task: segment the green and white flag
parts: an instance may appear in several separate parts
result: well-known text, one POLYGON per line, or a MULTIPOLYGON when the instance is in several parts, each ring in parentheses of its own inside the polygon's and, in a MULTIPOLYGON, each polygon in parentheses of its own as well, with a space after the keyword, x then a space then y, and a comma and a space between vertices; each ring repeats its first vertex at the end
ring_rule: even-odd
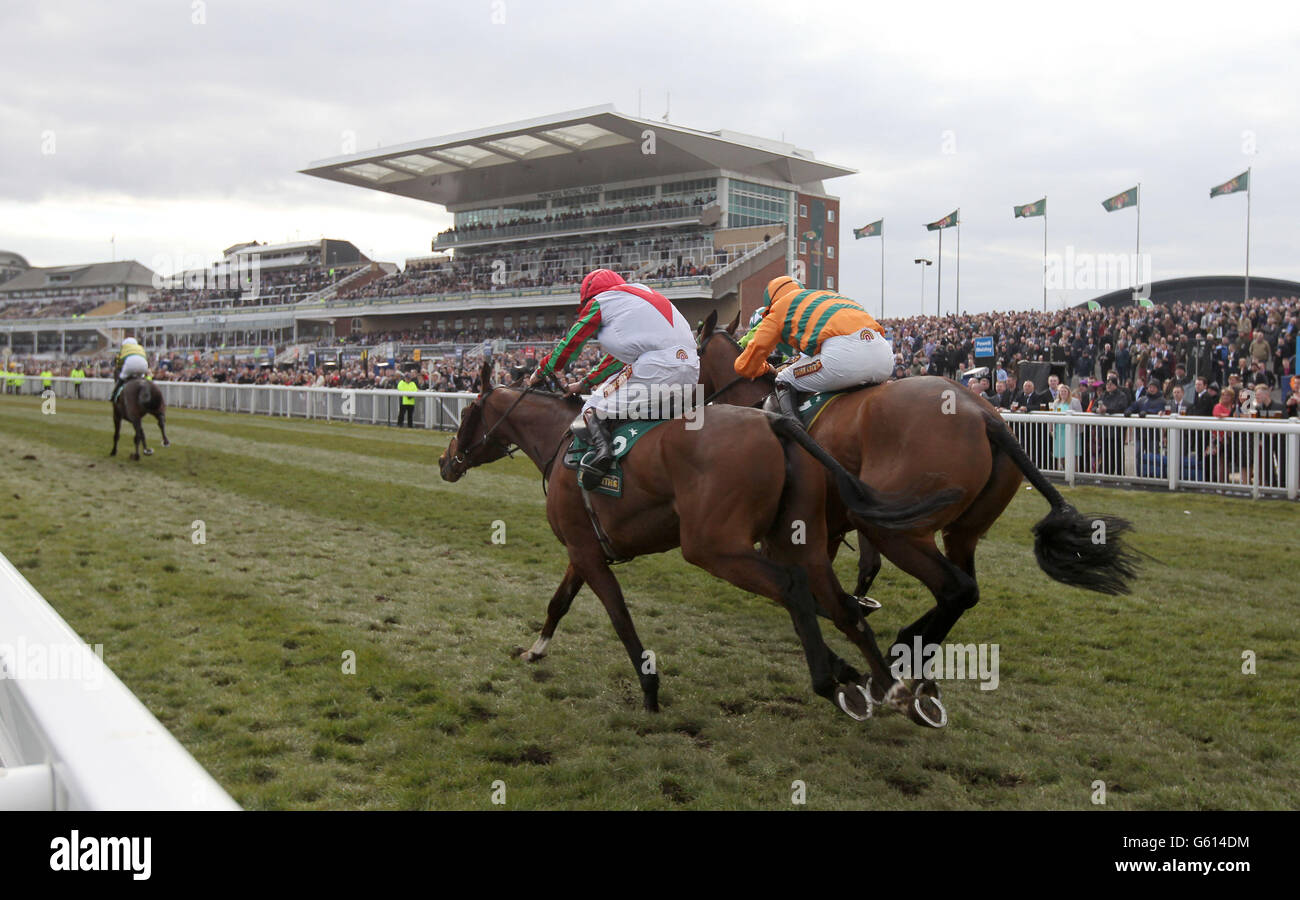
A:
POLYGON ((1045 216, 1046 208, 1046 197, 1041 200, 1033 203, 1013 207, 1014 217, 1030 217, 1045 216))
POLYGON ((939 220, 925 225, 928 230, 933 231, 942 229, 952 227, 958 224, 958 218, 959 210, 955 210, 954 212, 939 220))
POLYGON ((1114 211, 1132 206, 1137 203, 1138 195, 1138 188, 1134 187, 1101 202, 1106 211, 1114 211))
POLYGON ((1146 309, 1150 309, 1154 307, 1153 301, 1148 298, 1140 298, 1138 301, 1138 307, 1146 309))
POLYGON ((874 236, 881 236, 883 233, 883 217, 882 219, 862 227, 853 229, 853 236, 857 239, 874 236))
POLYGON ((810 230, 802 234, 803 238, 810 241, 817 239, 818 236, 815 230, 810 230))
POLYGON ((1240 175, 1224 183, 1211 188, 1210 193, 1211 198, 1232 193, 1248 190, 1249 186, 1249 170, 1240 175))
POLYGON ((1087 309, 1090 311, 1096 311, 1101 309, 1100 303, 1094 300, 1087 301, 1087 309))

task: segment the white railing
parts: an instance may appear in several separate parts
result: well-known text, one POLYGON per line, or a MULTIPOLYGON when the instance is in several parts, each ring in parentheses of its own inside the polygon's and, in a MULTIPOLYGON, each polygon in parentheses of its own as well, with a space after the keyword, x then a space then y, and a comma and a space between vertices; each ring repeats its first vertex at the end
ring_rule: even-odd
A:
MULTIPOLYGON (((1300 497, 1300 421, 1176 416, 1146 418, 1046 412, 1002 414, 1039 470, 1072 484, 1139 484, 1179 489, 1207 489, 1236 495, 1300 497)), ((155 382, 164 392, 168 406, 371 424, 396 423, 403 392, 388 390, 178 382, 155 382)), ((463 410, 475 394, 417 392, 413 421, 417 428, 456 430, 463 410)), ((81 395, 87 399, 107 399, 111 382, 107 379, 85 379, 81 395)), ((69 397, 75 392, 69 378, 54 378, 55 397, 69 397)), ((27 376, 23 394, 40 394, 40 378, 27 376)))
POLYGON ((103 663, 103 646, 92 650, 4 557, 0 554, 0 810, 236 810, 235 802, 103 663))
POLYGON ((1300 482, 1300 421, 1176 416, 1132 416, 1045 412, 1041 413, 1003 413, 1004 419, 1041 472, 1074 483, 1165 485, 1169 490, 1206 489, 1255 497, 1270 495, 1297 499, 1300 482))
POLYGON ((783 242, 786 234, 782 231, 766 241, 728 245, 722 248, 730 253, 740 253, 725 265, 713 271, 709 277, 714 282, 760 254, 773 244, 783 242))
MULTIPOLYGON (((154 381, 154 385, 162 390, 168 407, 257 414, 275 417, 314 419, 369 424, 397 423, 402 399, 413 394, 395 390, 303 387, 297 386, 154 381)), ((476 395, 472 393, 439 393, 423 391, 414 393, 413 427, 454 431, 459 425, 462 410, 476 395)), ((81 398, 91 400, 107 400, 113 383, 111 379, 87 378, 81 384, 81 398)), ((68 377, 55 377, 52 389, 56 399, 76 396, 75 386, 68 377)), ((23 394, 41 394, 40 378, 27 375, 23 394)))

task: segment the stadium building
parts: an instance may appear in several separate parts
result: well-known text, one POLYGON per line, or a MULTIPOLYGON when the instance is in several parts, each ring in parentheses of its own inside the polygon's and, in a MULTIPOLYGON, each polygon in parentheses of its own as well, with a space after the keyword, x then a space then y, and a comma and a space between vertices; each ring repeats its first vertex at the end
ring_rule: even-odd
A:
POLYGON ((839 200, 825 192, 823 181, 855 171, 816 160, 813 153, 795 145, 728 131, 708 132, 622 115, 611 106, 599 106, 317 162, 303 170, 306 174, 437 204, 454 213, 454 227, 432 238, 433 258, 410 261, 404 272, 340 292, 340 297, 356 301, 347 318, 334 318, 335 335, 424 328, 446 333, 516 332, 568 325, 577 307, 577 287, 586 271, 602 266, 656 287, 694 320, 717 308, 724 316, 757 308, 765 285, 774 276, 793 272, 811 287, 836 288, 839 274, 839 200), (405 297, 404 309, 393 308, 397 296, 405 297))

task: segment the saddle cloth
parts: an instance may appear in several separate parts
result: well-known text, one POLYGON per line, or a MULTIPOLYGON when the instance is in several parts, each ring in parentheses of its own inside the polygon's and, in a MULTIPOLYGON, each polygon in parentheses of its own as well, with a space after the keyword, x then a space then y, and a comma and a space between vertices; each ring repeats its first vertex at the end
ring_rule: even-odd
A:
MULTIPOLYGON (((610 469, 595 492, 612 496, 622 496, 623 478, 621 461, 638 441, 656 427, 670 420, 661 418, 660 420, 625 420, 610 423, 615 459, 610 469)), ((582 458, 592 445, 578 439, 575 435, 564 455, 563 463, 566 468, 577 470, 582 458)))

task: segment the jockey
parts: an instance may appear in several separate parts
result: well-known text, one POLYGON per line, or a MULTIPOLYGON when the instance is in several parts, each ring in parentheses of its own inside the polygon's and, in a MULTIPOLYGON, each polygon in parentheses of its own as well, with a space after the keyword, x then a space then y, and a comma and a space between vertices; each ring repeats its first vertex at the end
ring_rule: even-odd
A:
POLYGON ((762 320, 745 350, 733 365, 737 373, 753 379, 767 371, 766 357, 783 341, 799 351, 799 356, 776 375, 777 402, 781 412, 798 420, 795 408, 795 391, 818 392, 835 390, 888 380, 893 370, 893 353, 880 325, 856 302, 825 290, 806 290, 792 278, 781 276, 769 282, 764 297, 766 305, 762 320))
POLYGON ((143 347, 132 337, 125 337, 115 363, 115 384, 110 397, 110 401, 115 401, 118 393, 127 379, 140 375, 145 375, 149 371, 147 358, 143 347))
MULTIPOLYGON (((751 317, 748 331, 737 343, 742 349, 746 348, 753 339, 769 307, 765 305, 759 307, 751 317)), ((774 353, 784 360, 794 357, 798 353, 794 348, 783 342, 778 342, 774 353)))
POLYGON ((635 397, 629 398, 628 384, 696 386, 700 376, 694 335, 688 321, 667 298, 642 284, 630 284, 610 269, 597 269, 585 276, 580 289, 580 311, 568 334, 541 360, 528 382, 531 387, 561 370, 589 339, 596 338, 606 352, 587 376, 566 389, 573 396, 597 385, 572 426, 573 433, 593 445, 595 452, 584 457, 581 465, 583 486, 589 490, 596 488, 614 460, 613 440, 606 419, 636 418, 635 397))

